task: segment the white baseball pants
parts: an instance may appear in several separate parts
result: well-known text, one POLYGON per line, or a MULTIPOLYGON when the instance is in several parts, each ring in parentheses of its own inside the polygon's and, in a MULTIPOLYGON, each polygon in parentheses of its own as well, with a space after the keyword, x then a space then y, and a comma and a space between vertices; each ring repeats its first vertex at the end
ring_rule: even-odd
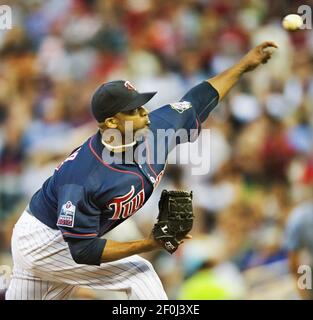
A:
POLYGON ((136 255, 112 262, 94 266, 76 264, 72 258, 67 244, 64 240, 59 230, 53 230, 25 211, 14 227, 12 239, 13 271, 9 288, 6 294, 6 299, 11 300, 59 300, 68 299, 75 286, 107 290, 124 291, 130 300, 166 300, 167 296, 159 278, 150 262, 136 255))

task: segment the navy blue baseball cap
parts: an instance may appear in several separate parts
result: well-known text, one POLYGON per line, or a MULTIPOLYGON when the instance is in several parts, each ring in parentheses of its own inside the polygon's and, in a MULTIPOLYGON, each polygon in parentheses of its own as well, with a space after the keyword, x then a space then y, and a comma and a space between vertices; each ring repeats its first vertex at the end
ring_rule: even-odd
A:
POLYGON ((111 117, 120 112, 129 111, 137 108, 142 106, 148 102, 157 92, 140 93, 133 87, 129 81, 118 80, 116 81, 108 82, 103 84, 97 88, 92 97, 91 104, 92 113, 95 118, 98 122, 103 122, 106 118, 111 117))

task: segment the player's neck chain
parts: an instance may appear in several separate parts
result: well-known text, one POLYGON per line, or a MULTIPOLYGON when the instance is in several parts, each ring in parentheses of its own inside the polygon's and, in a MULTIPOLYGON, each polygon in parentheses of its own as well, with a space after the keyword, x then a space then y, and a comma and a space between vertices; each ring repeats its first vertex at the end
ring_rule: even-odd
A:
POLYGON ((134 146, 137 142, 135 139, 133 142, 132 142, 128 144, 116 146, 113 146, 107 143, 103 140, 103 139, 102 137, 101 141, 104 146, 110 151, 117 151, 117 149, 120 149, 120 151, 123 151, 123 148, 126 148, 134 146))

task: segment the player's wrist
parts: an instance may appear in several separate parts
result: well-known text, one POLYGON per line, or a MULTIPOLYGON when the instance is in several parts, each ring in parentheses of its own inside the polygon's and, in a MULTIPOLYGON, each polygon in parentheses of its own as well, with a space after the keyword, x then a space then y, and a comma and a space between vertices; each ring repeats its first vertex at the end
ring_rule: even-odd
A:
POLYGON ((151 236, 147 239, 146 240, 146 244, 148 249, 151 250, 161 249, 162 247, 162 246, 158 240, 157 240, 153 238, 155 237, 151 236))
POLYGON ((251 63, 247 57, 246 56, 242 58, 237 65, 238 69, 238 71, 239 75, 240 75, 248 71, 251 67, 251 63))

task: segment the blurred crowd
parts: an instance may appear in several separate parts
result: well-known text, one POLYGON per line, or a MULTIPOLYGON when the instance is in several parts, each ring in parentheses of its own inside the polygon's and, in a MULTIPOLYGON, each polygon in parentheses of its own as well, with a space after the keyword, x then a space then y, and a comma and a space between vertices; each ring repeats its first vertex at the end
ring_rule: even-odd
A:
MULTIPOLYGON (((210 130, 210 171, 208 175, 194 176, 187 165, 170 165, 158 189, 144 208, 120 227, 127 230, 124 237, 133 239, 148 235, 157 214, 157 201, 163 188, 194 190, 195 220, 192 240, 187 241, 173 256, 160 252, 146 255, 153 263, 170 297, 187 299, 198 298, 209 299, 290 298, 297 296, 287 266, 287 253, 284 247, 284 230, 290 211, 312 198, 313 174, 313 34, 311 29, 289 33, 281 27, 281 18, 304 4, 313 5, 310 1, 284 0, 104 0, 12 0, 5 3, 12 7, 14 28, 0 31, 0 264, 10 264, 10 235, 14 224, 32 195, 66 155, 96 130, 96 124, 90 113, 90 97, 97 86, 103 82, 115 79, 127 79, 134 83, 139 91, 159 91, 147 106, 152 110, 166 103, 178 101, 189 88, 231 66, 252 47, 265 40, 277 42, 279 48, 270 62, 250 74, 246 74, 225 100, 220 103, 202 127, 210 130)), ((76 298, 96 294, 78 290, 76 298)), ((111 234, 121 240, 120 232, 111 234)))

